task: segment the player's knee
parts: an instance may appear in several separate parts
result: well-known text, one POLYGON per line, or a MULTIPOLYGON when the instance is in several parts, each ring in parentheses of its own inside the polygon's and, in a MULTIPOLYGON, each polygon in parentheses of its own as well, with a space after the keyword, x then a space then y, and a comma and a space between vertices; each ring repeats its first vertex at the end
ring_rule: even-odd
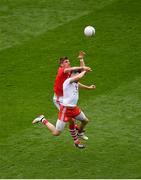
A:
POLYGON ((85 120, 86 125, 89 121, 89 119, 87 117, 85 120))
POLYGON ((57 130, 51 133, 55 136, 59 136, 61 133, 61 132, 57 130))

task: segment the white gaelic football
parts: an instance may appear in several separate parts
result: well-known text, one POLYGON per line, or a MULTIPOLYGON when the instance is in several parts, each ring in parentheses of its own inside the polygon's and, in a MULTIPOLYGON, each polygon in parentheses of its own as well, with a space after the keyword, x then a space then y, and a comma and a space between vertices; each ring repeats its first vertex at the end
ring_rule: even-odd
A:
POLYGON ((84 32, 85 36, 90 37, 94 35, 95 33, 95 28, 92 26, 86 26, 84 30, 84 32))

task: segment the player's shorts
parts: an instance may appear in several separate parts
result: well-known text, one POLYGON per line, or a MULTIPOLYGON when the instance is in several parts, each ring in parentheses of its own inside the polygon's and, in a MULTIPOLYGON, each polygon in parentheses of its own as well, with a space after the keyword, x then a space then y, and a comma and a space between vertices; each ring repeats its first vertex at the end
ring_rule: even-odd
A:
POLYGON ((62 121, 58 119, 56 123, 56 129, 59 131, 63 131, 65 126, 67 122, 62 121))
POLYGON ((63 96, 56 96, 54 93, 53 100, 53 101, 58 110, 60 110, 60 107, 63 101, 63 96))
POLYGON ((75 119, 80 121, 84 121, 86 118, 85 114, 77 107, 76 107, 71 111, 67 109, 66 111, 66 108, 62 108, 62 105, 59 113, 59 117, 56 123, 56 129, 59 131, 63 131, 66 124, 71 118, 75 118, 75 119), (69 117, 66 116, 69 115, 69 117))
POLYGON ((61 121, 68 122, 71 118, 72 120, 72 118, 77 120, 84 121, 86 118, 85 114, 82 112, 80 108, 76 106, 77 107, 73 107, 69 108, 62 105, 60 107, 59 116, 58 114, 58 119, 61 121))

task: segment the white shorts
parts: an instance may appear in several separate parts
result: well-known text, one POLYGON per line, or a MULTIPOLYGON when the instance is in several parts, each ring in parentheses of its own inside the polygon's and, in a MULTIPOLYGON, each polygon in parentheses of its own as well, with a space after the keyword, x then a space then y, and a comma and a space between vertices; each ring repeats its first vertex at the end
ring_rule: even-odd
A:
POLYGON ((58 110, 60 110, 60 106, 63 102, 63 96, 56 96, 54 93, 53 100, 53 101, 58 110))
MULTIPOLYGON (((62 120, 58 119, 56 123, 56 129, 59 131, 63 131, 67 122, 65 122, 62 120)), ((75 120, 84 121, 86 118, 85 114, 81 111, 81 112, 78 116, 74 117, 75 120)))
POLYGON ((63 131, 66 124, 67 123, 58 119, 56 123, 56 129, 59 131, 63 131))

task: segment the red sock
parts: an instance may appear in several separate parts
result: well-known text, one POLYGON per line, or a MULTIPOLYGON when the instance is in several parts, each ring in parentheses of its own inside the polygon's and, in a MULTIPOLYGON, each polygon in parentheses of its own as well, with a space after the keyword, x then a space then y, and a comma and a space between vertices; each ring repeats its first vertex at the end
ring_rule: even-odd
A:
POLYGON ((78 139, 77 139, 73 142, 76 144, 80 144, 80 140, 78 139))
POLYGON ((45 126, 48 122, 48 120, 47 119, 43 119, 42 122, 45 126))
POLYGON ((76 125, 73 124, 69 125, 70 133, 74 141, 78 140, 77 139, 77 135, 76 131, 75 126, 76 125))

